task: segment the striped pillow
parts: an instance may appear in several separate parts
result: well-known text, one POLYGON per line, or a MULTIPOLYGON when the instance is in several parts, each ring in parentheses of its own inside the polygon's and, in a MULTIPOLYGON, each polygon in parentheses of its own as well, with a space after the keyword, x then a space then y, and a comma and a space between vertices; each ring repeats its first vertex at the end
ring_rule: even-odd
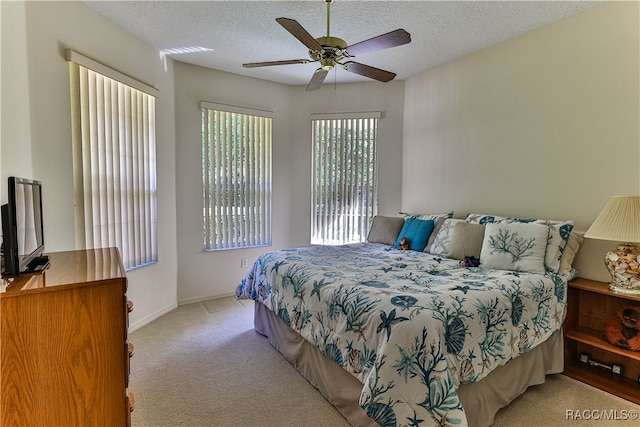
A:
POLYGON ((367 237, 367 242, 372 243, 380 243, 390 245, 394 245, 399 234, 405 222, 404 218, 398 217, 393 217, 379 216, 380 215, 373 217, 373 221, 367 237))

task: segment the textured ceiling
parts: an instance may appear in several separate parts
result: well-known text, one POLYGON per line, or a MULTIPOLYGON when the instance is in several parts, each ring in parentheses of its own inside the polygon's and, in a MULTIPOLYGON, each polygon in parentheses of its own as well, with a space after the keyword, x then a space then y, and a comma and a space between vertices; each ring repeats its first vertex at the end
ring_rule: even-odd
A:
MULTIPOLYGON (((314 37, 326 36, 326 4, 321 0, 289 1, 236 1, 84 1, 87 5, 115 23, 159 50, 196 47, 211 49, 202 52, 166 55, 178 61, 292 85, 307 85, 318 63, 287 65, 247 69, 241 63, 308 58, 307 48, 274 20, 280 17, 295 19, 314 37)), ((584 1, 373 1, 335 0, 331 7, 330 35, 344 39, 350 45, 402 27, 412 35, 410 44, 356 57, 355 61, 397 73, 396 79, 404 79, 428 69, 580 12, 599 3, 584 1)), ((339 69, 328 74, 325 84, 371 80, 339 69)))

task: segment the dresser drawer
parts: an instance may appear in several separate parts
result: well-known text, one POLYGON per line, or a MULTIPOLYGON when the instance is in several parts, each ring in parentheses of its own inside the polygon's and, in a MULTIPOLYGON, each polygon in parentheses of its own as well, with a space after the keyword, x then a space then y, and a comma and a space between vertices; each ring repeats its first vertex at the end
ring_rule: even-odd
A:
POLYGON ((131 343, 125 343, 124 352, 125 350, 125 387, 129 387, 130 367, 130 363, 132 356, 133 358, 134 350, 134 345, 131 343))
POLYGON ((133 393, 129 392, 125 397, 126 419, 126 427, 131 426, 131 414, 133 411, 135 407, 135 397, 133 393))
POLYGON ((124 296, 124 327, 124 339, 126 340, 128 336, 129 322, 129 315, 133 310, 133 302, 127 299, 126 293, 124 296))

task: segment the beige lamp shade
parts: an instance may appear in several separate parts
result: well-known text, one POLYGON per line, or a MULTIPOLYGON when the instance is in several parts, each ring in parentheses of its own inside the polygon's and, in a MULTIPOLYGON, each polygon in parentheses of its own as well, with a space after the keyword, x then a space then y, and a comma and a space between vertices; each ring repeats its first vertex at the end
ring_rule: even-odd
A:
POLYGON ((640 196, 614 196, 608 203, 583 236, 587 238, 623 242, 636 243, 640 243, 640 196))

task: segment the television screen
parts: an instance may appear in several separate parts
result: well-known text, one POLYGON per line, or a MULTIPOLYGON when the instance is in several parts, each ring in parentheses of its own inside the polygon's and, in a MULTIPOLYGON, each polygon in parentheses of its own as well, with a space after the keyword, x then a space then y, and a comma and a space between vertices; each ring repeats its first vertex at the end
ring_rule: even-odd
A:
POLYGON ((24 180, 16 180, 15 192, 18 253, 20 264, 27 257, 43 245, 41 209, 40 210, 41 196, 40 192, 41 190, 39 183, 34 181, 28 182, 24 180))
POLYGON ((3 240, 5 263, 5 275, 15 275, 25 272, 37 270, 38 265, 46 260, 40 259, 44 248, 43 224, 42 211, 42 187, 40 181, 14 177, 9 177, 8 203, 2 207, 3 240))

